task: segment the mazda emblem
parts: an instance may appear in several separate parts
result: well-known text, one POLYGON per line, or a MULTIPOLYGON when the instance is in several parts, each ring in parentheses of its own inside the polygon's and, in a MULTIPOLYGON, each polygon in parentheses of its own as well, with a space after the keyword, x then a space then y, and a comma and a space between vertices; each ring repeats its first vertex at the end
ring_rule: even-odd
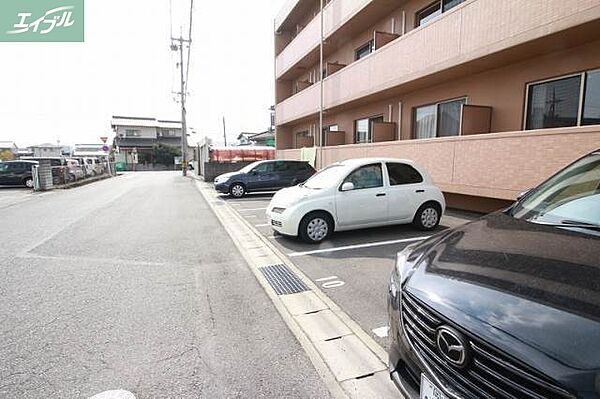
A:
POLYGON ((463 335, 451 327, 443 326, 437 330, 436 342, 439 352, 446 361, 457 368, 461 368, 465 367, 470 359, 470 353, 467 341, 463 335))

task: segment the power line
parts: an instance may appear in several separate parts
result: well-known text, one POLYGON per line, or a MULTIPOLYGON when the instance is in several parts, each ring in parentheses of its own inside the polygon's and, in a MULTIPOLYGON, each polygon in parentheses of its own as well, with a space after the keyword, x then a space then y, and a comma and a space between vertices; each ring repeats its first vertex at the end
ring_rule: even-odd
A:
POLYGON ((189 24, 189 28, 188 38, 189 40, 188 45, 187 64, 186 71, 185 88, 187 94, 187 92, 189 77, 190 63, 191 55, 192 35, 193 29, 192 31, 193 21, 194 0, 190 0, 190 7, 189 24))
POLYGON ((173 24, 172 7, 172 0, 169 0, 169 8, 170 26, 170 37, 173 37, 173 24))

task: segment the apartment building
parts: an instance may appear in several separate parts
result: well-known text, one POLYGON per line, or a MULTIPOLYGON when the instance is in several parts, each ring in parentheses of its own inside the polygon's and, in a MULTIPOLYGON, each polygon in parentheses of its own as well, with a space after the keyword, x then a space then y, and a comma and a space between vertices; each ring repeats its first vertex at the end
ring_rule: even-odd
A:
POLYGON ((321 32, 320 2, 316 0, 289 0, 275 19, 275 50, 276 144, 278 158, 300 159, 302 148, 317 147, 317 166, 322 167, 342 159, 369 156, 386 156, 414 159, 427 168, 444 192, 450 205, 467 209, 488 210, 500 207, 577 157, 600 147, 600 0, 328 0, 323 10, 323 70, 319 72, 321 32), (323 91, 323 132, 319 132, 321 78, 323 91))

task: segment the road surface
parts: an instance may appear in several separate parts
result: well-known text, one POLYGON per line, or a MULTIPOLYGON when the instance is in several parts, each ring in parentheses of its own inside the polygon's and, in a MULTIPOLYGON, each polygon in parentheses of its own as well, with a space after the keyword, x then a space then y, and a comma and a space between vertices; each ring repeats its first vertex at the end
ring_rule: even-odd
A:
POLYGON ((59 190, 41 195, 19 190, 0 191, 0 379, 0 397, 21 398, 85 398, 108 390, 123 389, 134 393, 138 398, 157 397, 328 397, 329 393, 302 349, 287 328, 214 215, 197 191, 193 181, 173 172, 125 174, 125 175, 71 190, 59 190))

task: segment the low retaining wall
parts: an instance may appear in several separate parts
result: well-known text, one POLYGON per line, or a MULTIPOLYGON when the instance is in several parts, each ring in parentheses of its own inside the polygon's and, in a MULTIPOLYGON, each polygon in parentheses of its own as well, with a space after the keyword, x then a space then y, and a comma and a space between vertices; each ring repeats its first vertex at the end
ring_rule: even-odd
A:
POLYGON ((181 170, 180 166, 170 165, 168 166, 160 164, 131 164, 127 163, 129 164, 125 164, 125 167, 123 171, 136 171, 140 172, 145 171, 168 171, 181 170))
POLYGON ((206 182, 210 182, 214 181, 214 178, 222 174, 231 172, 235 172, 241 169, 247 165, 253 162, 246 161, 246 162, 227 163, 205 162, 204 165, 204 175, 203 177, 206 182))
MULTIPOLYGON (((566 128, 498 133, 431 139, 394 141, 382 143, 360 144, 325 147, 317 151, 317 164, 320 168, 344 159, 368 157, 388 157, 410 159, 415 161, 427 169, 435 182, 444 192, 467 196, 489 198, 512 201, 522 192, 537 185, 554 173, 585 154, 600 148, 600 128, 596 126, 584 127, 566 128)), ((300 159, 300 150, 277 150, 277 159, 300 159)))

